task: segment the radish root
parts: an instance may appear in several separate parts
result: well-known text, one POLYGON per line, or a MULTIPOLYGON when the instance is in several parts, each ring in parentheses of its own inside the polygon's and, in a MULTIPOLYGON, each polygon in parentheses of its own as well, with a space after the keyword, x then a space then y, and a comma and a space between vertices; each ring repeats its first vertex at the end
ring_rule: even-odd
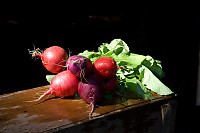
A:
MULTIPOLYGON (((32 58, 39 59, 37 58, 41 58, 43 64, 47 65, 48 64, 50 63, 48 62, 44 62, 41 57, 42 57, 42 53, 45 51, 38 49, 40 48, 35 48, 35 47, 33 44, 34 49, 32 50, 28 49, 30 55, 31 53, 32 57, 32 58)), ((67 61, 68 60, 64 60, 62 59, 58 64, 52 63, 52 64, 57 66, 61 66, 65 68, 66 68, 66 66, 60 65, 62 63, 67 61)))
POLYGON ((35 46, 33 44, 34 50, 32 50, 28 49, 29 53, 30 54, 31 54, 34 59, 35 56, 36 59, 40 57, 41 57, 41 56, 43 52, 43 51, 38 48, 35 48, 35 46))
POLYGON ((92 108, 89 114, 89 117, 92 117, 92 113, 93 115, 95 104, 94 106, 94 102, 93 100, 90 104, 92 108))
POLYGON ((51 88, 49 89, 42 95, 37 99, 30 101, 24 101, 27 102, 35 102, 41 100, 44 96, 48 95, 53 94, 54 89, 52 92, 51 88))
POLYGON ((34 102, 38 101, 45 96, 45 93, 38 98, 38 99, 30 101, 24 101, 27 102, 34 102))

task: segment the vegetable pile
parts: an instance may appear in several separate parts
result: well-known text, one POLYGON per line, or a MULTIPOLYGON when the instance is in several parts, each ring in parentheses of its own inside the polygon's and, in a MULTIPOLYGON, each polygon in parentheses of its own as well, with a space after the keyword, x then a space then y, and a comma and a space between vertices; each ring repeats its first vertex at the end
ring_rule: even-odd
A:
POLYGON ((131 53, 127 44, 123 40, 119 39, 115 39, 109 43, 104 43, 98 47, 98 52, 91 51, 85 50, 84 52, 68 57, 66 51, 62 48, 57 46, 53 46, 46 49, 43 53, 41 50, 37 49, 28 52, 34 56, 40 57, 45 68, 49 71, 53 73, 59 73, 56 75, 46 75, 47 80, 50 84, 49 90, 42 95, 39 99, 33 101, 38 101, 43 97, 50 94, 59 97, 65 97, 72 96, 77 94, 86 102, 91 105, 92 108, 90 114, 91 116, 93 112, 96 104, 105 98, 111 98, 117 94, 119 96, 133 98, 153 99, 154 97, 151 92, 161 95, 169 95, 173 93, 169 88, 159 80, 165 76, 165 74, 162 70, 161 62, 158 60, 154 60, 151 56, 147 56, 131 53), (66 68, 68 70, 63 70, 66 68))

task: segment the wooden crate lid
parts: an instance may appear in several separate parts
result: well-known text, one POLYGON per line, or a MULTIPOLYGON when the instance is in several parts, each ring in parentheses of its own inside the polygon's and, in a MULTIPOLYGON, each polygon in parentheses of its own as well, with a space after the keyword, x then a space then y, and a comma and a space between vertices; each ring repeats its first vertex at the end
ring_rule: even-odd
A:
POLYGON ((115 97, 110 100, 105 100, 98 104, 99 106, 94 110, 93 117, 89 117, 89 113, 91 109, 91 106, 81 99, 74 99, 73 97, 61 99, 62 98, 56 98, 52 96, 42 98, 39 102, 26 102, 36 99, 46 91, 50 87, 48 86, 39 87, 27 90, 12 93, 8 94, 0 95, 0 132, 41 132, 60 127, 65 125, 65 128, 81 124, 91 120, 97 119, 106 116, 120 112, 125 111, 132 108, 136 108, 147 104, 151 104, 158 101, 166 100, 172 97, 170 96, 164 96, 156 95, 154 99, 149 100, 141 99, 124 99, 120 97, 115 97))

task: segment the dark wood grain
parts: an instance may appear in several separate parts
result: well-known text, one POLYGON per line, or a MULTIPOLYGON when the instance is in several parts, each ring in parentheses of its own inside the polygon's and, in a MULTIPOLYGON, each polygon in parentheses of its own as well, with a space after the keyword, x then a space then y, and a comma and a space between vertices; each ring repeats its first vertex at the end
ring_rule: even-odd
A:
POLYGON ((37 99, 43 92, 49 88, 49 86, 44 86, 35 88, 3 95, 0 95, 0 132, 45 132, 43 131, 52 132, 70 131, 83 132, 87 132, 91 129, 91 132, 102 131, 110 131, 114 132, 118 131, 127 132, 124 130, 131 131, 142 132, 146 132, 146 130, 153 131, 162 131, 164 128, 167 132, 172 130, 173 124, 169 124, 175 117, 175 111, 176 103, 172 96, 164 96, 156 95, 154 99, 150 100, 140 99, 123 99, 120 97, 115 97, 110 100, 104 100, 98 104, 98 106, 95 110, 92 117, 89 117, 89 113, 91 108, 86 102, 81 99, 75 99, 74 97, 64 98, 62 99, 51 96, 42 98, 39 102, 27 102, 37 99), (138 128, 138 124, 145 127, 138 128))

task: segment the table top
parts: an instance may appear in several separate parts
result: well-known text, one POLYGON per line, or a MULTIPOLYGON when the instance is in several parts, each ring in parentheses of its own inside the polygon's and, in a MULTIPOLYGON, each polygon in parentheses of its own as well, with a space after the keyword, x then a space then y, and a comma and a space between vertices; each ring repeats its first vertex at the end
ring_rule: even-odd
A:
POLYGON ((76 99, 73 97, 63 98, 59 98, 52 96, 47 96, 43 97, 40 101, 26 102, 31 101, 36 99, 40 97, 49 87, 49 85, 46 86, 44 86, 26 90, 16 92, 2 95, 0 95, 0 132, 41 132, 49 130, 55 128, 57 128, 64 125, 66 128, 92 120, 120 112, 125 111, 132 108, 135 108, 156 102, 162 100, 166 100, 172 98, 172 96, 163 96, 154 94, 155 98, 150 100, 146 99, 126 99, 122 97, 118 96, 111 99, 101 101, 95 109, 92 117, 88 117, 91 109, 91 106, 81 99, 76 99))

